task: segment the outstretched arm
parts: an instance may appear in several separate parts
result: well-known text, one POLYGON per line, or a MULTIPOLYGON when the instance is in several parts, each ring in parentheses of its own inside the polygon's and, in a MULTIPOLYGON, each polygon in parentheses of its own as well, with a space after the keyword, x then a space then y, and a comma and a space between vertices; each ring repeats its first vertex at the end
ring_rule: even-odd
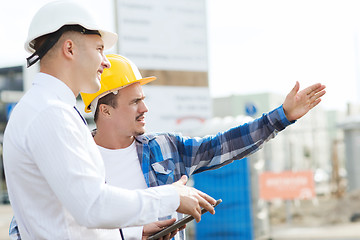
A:
POLYGON ((301 91, 299 91, 300 85, 297 81, 294 87, 287 96, 283 104, 283 108, 286 116, 289 121, 293 121, 298 119, 305 115, 309 111, 321 102, 321 97, 325 94, 325 86, 319 83, 313 85, 308 87, 301 91))
MULTIPOLYGON (((183 174, 189 175, 200 172, 218 168, 231 162, 236 159, 241 159, 259 150, 266 142, 275 137, 277 133, 281 131, 298 119, 305 115, 307 112, 320 103, 322 97, 325 93, 325 86, 319 83, 299 91, 299 83, 297 82, 295 86, 287 96, 282 106, 275 109, 250 122, 238 126, 212 136, 208 136, 201 138, 190 138, 175 134, 162 135, 168 138, 170 152, 174 153, 171 157, 172 161, 181 163, 180 172, 176 172, 176 181, 183 174)), ((174 164, 169 166, 168 161, 163 161, 164 166, 158 169, 177 169, 174 164)), ((168 182, 167 175, 164 175, 164 179, 160 180, 164 183, 168 182)))

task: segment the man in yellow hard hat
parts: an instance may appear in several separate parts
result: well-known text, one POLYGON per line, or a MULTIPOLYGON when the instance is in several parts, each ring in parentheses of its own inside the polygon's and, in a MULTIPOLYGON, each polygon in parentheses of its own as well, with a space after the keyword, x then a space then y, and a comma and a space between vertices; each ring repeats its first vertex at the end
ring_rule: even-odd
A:
MULTIPOLYGON (((91 94, 81 93, 85 106, 85 112, 93 112, 97 129, 94 133, 94 139, 99 148, 105 162, 106 179, 109 184, 130 189, 141 189, 173 183, 183 175, 190 175, 218 168, 232 162, 235 159, 241 159, 256 151, 266 142, 290 124, 304 115, 319 103, 321 98, 325 93, 323 84, 315 84, 299 92, 299 86, 298 82, 287 96, 282 106, 249 123, 236 127, 225 132, 203 138, 190 138, 171 133, 151 134, 145 134, 145 115, 148 110, 144 101, 145 97, 141 85, 154 81, 155 77, 142 78, 136 66, 128 59, 118 55, 107 55, 112 67, 105 70, 101 78, 101 89, 97 93, 91 94)), ((125 239, 140 239, 141 229, 124 229, 125 239)), ((185 234, 181 232, 176 237, 183 239, 185 234)))
POLYGON ((92 239, 122 239, 120 227, 145 224, 155 221, 159 217, 170 214, 175 211, 191 214, 199 221, 202 206, 214 214, 213 206, 216 201, 209 196, 195 189, 184 186, 186 178, 172 185, 135 191, 118 188, 105 183, 105 175, 104 164, 100 154, 82 116, 75 107, 76 99, 80 91, 90 93, 97 92, 100 87, 100 76, 105 69, 109 68, 110 64, 104 54, 104 50, 112 47, 118 38, 116 34, 105 30, 96 23, 91 13, 73 1, 53 1, 43 6, 35 15, 31 21, 25 47, 32 55, 28 59, 28 67, 40 60, 40 72, 35 77, 32 87, 19 102, 12 112, 4 134, 3 156, 7 187, 12 207, 23 239, 92 239))

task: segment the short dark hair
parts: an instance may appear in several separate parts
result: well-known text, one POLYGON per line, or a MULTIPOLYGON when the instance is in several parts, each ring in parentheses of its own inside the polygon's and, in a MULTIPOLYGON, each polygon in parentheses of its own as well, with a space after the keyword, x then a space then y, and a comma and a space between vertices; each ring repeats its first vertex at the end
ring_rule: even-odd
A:
POLYGON ((65 25, 56 31, 39 37, 35 39, 34 43, 30 43, 30 47, 32 45, 35 51, 31 56, 27 58, 27 67, 31 66, 41 59, 58 41, 62 35, 66 32, 73 31, 78 32, 84 34, 95 34, 101 36, 100 32, 97 30, 89 30, 81 26, 77 24, 73 25, 65 25))
POLYGON ((95 124, 97 122, 98 118, 99 111, 99 107, 101 104, 105 104, 110 106, 114 108, 118 107, 117 106, 116 97, 119 93, 119 91, 117 94, 111 93, 108 94, 103 97, 101 97, 98 101, 95 112, 94 117, 95 124))

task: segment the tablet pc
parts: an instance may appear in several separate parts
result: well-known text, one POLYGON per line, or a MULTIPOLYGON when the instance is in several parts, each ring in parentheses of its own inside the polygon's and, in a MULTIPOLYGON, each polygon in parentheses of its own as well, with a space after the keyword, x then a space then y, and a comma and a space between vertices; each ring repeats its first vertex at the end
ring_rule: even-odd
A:
MULTIPOLYGON (((162 230, 147 238, 147 240, 155 240, 160 238, 170 233, 183 226, 194 219, 194 217, 190 215, 188 215, 183 218, 177 221, 171 225, 162 230)), ((223 201, 220 198, 213 206, 215 207, 223 201)), ((203 214, 208 211, 202 207, 201 214, 203 214)))

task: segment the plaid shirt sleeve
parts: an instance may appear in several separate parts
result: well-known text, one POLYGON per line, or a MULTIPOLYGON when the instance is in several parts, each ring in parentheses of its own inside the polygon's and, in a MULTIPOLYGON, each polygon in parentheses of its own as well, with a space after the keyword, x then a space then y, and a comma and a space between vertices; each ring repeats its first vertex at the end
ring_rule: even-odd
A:
POLYGON ((180 135, 173 135, 174 142, 176 142, 180 160, 185 168, 187 175, 198 173, 211 169, 215 169, 230 163, 234 160, 241 159, 255 152, 261 148, 264 143, 275 137, 278 132, 284 129, 294 122, 289 122, 286 117, 282 106, 281 106, 272 111, 251 122, 233 128, 225 132, 219 133, 214 136, 210 136, 202 138, 187 138, 180 135))
POLYGON ((13 217, 11 223, 10 222, 9 232, 9 236, 11 240, 21 240, 21 238, 17 223, 15 219, 15 217, 13 217))

